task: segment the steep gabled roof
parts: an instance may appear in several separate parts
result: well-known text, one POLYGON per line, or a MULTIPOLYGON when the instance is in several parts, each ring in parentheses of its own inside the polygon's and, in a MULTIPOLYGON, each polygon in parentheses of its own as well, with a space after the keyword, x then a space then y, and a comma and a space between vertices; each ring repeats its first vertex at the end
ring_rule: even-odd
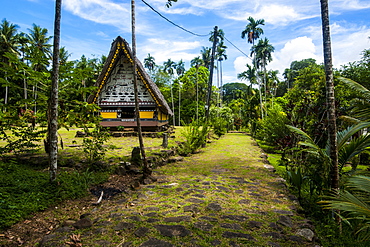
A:
MULTIPOLYGON (((133 64, 133 55, 128 43, 122 37, 118 36, 112 43, 111 49, 103 68, 95 84, 98 89, 95 93, 89 96, 88 103, 96 103, 99 95, 103 87, 107 81, 120 58, 123 56, 127 57, 133 64)), ((138 79, 141 79, 158 106, 163 112, 169 115, 173 115, 172 111, 168 105, 162 94, 156 84, 152 81, 150 77, 146 72, 141 62, 136 58, 137 71, 138 79)))

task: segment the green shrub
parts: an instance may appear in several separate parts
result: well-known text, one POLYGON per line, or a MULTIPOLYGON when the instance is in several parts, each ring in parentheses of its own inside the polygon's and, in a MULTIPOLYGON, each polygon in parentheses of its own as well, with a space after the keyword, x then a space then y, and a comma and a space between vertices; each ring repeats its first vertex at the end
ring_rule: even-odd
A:
POLYGON ((190 153, 193 153, 206 143, 206 139, 210 129, 210 126, 206 123, 202 123, 199 121, 194 121, 194 122, 186 126, 182 129, 181 134, 185 139, 185 142, 181 143, 178 148, 178 151, 180 155, 186 155, 190 153))
POLYGON ((86 156, 86 157, 90 163, 103 159, 108 148, 104 145, 106 141, 111 137, 110 133, 106 130, 99 126, 96 126, 93 130, 89 132, 87 136, 83 138, 83 149, 86 156))

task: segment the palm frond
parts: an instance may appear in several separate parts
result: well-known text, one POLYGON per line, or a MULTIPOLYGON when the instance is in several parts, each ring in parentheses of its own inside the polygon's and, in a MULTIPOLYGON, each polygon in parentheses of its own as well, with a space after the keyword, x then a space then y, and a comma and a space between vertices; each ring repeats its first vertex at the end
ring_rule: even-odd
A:
POLYGON ((294 132, 302 137, 307 141, 312 142, 310 143, 314 143, 314 142, 310 136, 306 133, 300 129, 296 127, 289 125, 285 125, 293 132, 294 132))
POLYGON ((370 196, 370 177, 359 175, 357 175, 350 178, 347 183, 348 187, 353 188, 351 189, 362 191, 369 194, 370 196))
POLYGON ((361 136, 353 139, 347 144, 343 145, 339 148, 338 149, 338 161, 339 161, 341 165, 345 165, 348 162, 354 157, 362 152, 367 148, 370 147, 370 135, 364 135, 366 136, 361 136))
POLYGON ((353 90, 359 93, 359 97, 370 100, 370 90, 369 90, 360 84, 350 79, 342 77, 338 77, 338 80, 344 83, 348 86, 353 90))
POLYGON ((354 134, 363 129, 366 128, 370 127, 370 122, 361 122, 356 125, 348 127, 346 130, 341 131, 337 133, 337 142, 338 150, 340 150, 345 144, 347 142, 352 138, 354 134))
POLYGON ((342 191, 337 195, 335 195, 331 196, 329 200, 322 201, 319 203, 324 204, 324 209, 333 209, 347 212, 350 215, 355 217, 359 216, 364 217, 364 216, 370 220, 370 205, 360 200, 348 191, 342 191))
POLYGON ((346 217, 346 220, 355 224, 357 224, 358 230, 354 233, 362 240, 366 240, 370 239, 370 203, 369 205, 368 200, 370 193, 370 177, 357 175, 349 178, 346 184, 349 190, 353 191, 353 193, 345 190, 338 193, 334 193, 325 200, 318 203, 323 204, 323 208, 327 209, 331 209, 340 210, 341 217, 349 215, 351 217, 346 217))

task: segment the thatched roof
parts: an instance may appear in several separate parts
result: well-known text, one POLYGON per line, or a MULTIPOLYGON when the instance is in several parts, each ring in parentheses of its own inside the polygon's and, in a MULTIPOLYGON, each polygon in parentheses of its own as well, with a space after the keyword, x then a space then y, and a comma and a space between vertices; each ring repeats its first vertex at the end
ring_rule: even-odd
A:
MULTIPOLYGON (((107 81, 111 74, 113 70, 122 56, 126 57, 133 63, 132 57, 133 57, 131 49, 126 41, 122 37, 118 36, 112 43, 111 49, 103 68, 99 76, 95 85, 98 89, 95 93, 89 96, 88 103, 96 103, 97 100, 102 88, 107 81)), ((136 58, 136 62, 137 68, 138 79, 141 79, 158 106, 163 112, 169 115, 173 115, 172 111, 168 105, 162 94, 156 84, 152 81, 150 77, 145 70, 141 62, 136 58)))

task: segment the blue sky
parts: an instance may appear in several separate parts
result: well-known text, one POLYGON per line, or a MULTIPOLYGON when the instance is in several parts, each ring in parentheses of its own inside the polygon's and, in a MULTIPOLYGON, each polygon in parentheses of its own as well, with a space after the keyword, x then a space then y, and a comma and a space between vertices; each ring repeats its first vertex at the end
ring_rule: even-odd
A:
MULTIPOLYGON (((247 17, 265 20, 264 33, 262 38, 266 37, 275 48, 272 61, 267 69, 279 70, 281 79, 284 69, 289 67, 292 61, 308 58, 315 58, 319 63, 323 62, 320 5, 320 0, 213 0, 179 0, 169 10, 165 6, 166 0, 145 0, 149 4, 175 23, 195 33, 203 35, 211 32, 216 25, 224 31, 226 38, 249 56, 251 45, 240 37, 248 22, 247 17)), ((65 46, 72 55, 71 60, 79 59, 83 54, 88 57, 108 55, 112 41, 119 35, 124 38, 131 44, 131 0, 62 0, 62 6, 61 46, 65 46)), ((154 57, 157 64, 162 64, 170 58, 174 61, 184 60, 187 69, 190 65, 190 60, 199 55, 203 46, 212 47, 207 37, 201 37, 192 35, 172 25, 160 17, 150 9, 140 0, 136 0, 137 48, 137 56, 142 62, 149 52, 154 57)), ((360 59, 362 50, 370 48, 370 0, 329 0, 332 46, 334 67, 338 68, 343 65, 360 59)), ((54 10, 55 0, 1 0, 0 17, 18 25, 20 31, 27 32, 33 23, 49 30, 49 35, 53 35, 54 10)), ((245 70, 246 63, 251 63, 250 59, 233 47, 230 43, 226 42, 228 59, 223 64, 223 83, 237 82, 237 74, 245 70)))

